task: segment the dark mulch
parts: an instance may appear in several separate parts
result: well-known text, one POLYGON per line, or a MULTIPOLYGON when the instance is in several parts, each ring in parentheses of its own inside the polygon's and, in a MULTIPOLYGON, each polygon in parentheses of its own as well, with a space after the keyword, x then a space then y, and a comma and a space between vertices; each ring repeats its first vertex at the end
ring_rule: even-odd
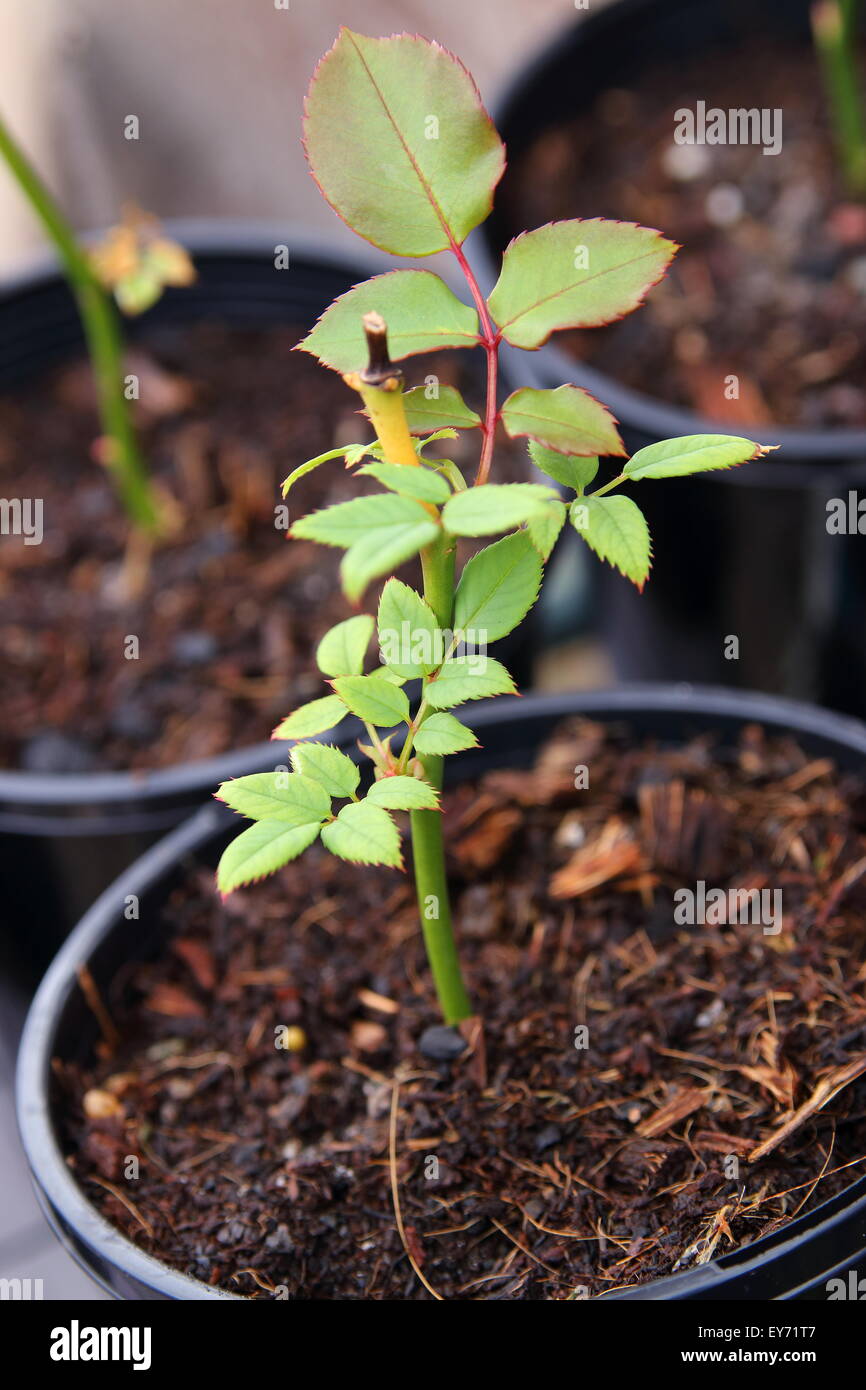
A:
POLYGON ((863 427, 866 423, 866 209, 848 199, 837 175, 822 86, 811 49, 778 43, 769 60, 765 44, 754 38, 732 53, 698 53, 687 67, 659 60, 627 91, 612 83, 586 114, 543 135, 508 173, 501 195, 513 232, 558 218, 607 216, 657 228, 683 245, 666 280, 651 291, 646 306, 611 328, 567 335, 569 350, 628 385, 728 423, 863 427), (677 146, 674 142, 675 113, 700 101, 723 110, 756 107, 783 112, 783 144, 779 155, 765 156, 760 145, 677 146), (726 399, 726 377, 739 376, 739 398, 726 399))
POLYGON ((193 869, 166 909, 173 944, 159 959, 125 967, 106 996, 121 1042, 87 1065, 57 1062, 58 1095, 68 1160, 91 1199, 137 1244, 207 1282, 254 1296, 397 1299, 430 1297, 410 1265, 407 1249, 432 1289, 447 1299, 564 1299, 642 1282, 717 1257, 813 1207, 863 1173, 866 1158, 866 952, 866 783, 749 727, 734 750, 700 739, 668 752, 575 720, 544 747, 532 772, 495 772, 450 794, 448 816, 456 914, 472 989, 484 1022, 484 1044, 454 1063, 430 1062, 418 1049, 419 1037, 437 1019, 408 880, 394 873, 360 870, 313 851, 274 879, 219 903, 209 871, 193 869), (676 925, 673 893, 700 880, 710 887, 781 890, 784 922, 777 935, 757 923, 676 925), (296 1053, 275 1048, 275 1029, 302 1029, 296 1053), (391 1174, 398 1184, 404 1240, 395 1226, 391 1174), (590 789, 574 790, 574 768, 589 767, 590 789), (128 1154, 141 1159, 138 1180, 124 1180, 128 1154))
MULTIPOLYGON (((88 374, 82 363, 62 369, 0 400, 0 496, 43 498, 45 538, 39 546, 5 535, 0 546, 0 765, 50 773, 157 768, 218 754, 266 739, 277 721, 297 704, 324 692, 312 656, 322 632, 352 612, 338 588, 339 551, 288 538, 274 523, 280 483, 296 465, 340 444, 370 437, 356 394, 306 354, 292 351, 299 332, 286 328, 244 332, 206 323, 195 328, 155 334, 129 364, 141 378, 141 438, 178 530, 155 551, 148 585, 134 602, 118 599, 118 582, 129 537, 126 523, 104 471, 92 457, 97 426, 88 374)), ((290 494, 291 516, 377 488, 333 461, 304 478, 290 494)), ((432 359, 412 359, 405 367, 408 385, 423 382, 428 372, 478 397, 468 354, 439 353, 432 359)), ((449 442, 449 454, 473 476, 477 461, 478 431, 449 442)), ((506 446, 497 455, 498 476, 522 476, 525 452, 506 446)))

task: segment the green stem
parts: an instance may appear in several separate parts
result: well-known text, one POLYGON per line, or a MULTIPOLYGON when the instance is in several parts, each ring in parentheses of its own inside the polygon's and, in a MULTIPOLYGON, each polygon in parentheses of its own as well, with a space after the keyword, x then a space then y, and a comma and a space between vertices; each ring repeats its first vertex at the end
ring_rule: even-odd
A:
POLYGON ((79 310, 96 384, 102 429, 109 442, 108 465, 129 518, 136 525, 147 531, 156 530, 158 514, 146 467, 139 450, 127 400, 124 393, 123 342, 117 314, 109 296, 94 273, 87 255, 50 193, 4 124, 0 119, 0 152, 54 245, 79 310))
POLYGON ((816 49, 822 69, 837 145, 848 190, 855 197, 866 196, 866 116, 861 95, 857 56, 856 0, 817 0, 812 9, 812 25, 816 49))
MULTIPOLYGON (((609 492, 622 483, 629 481, 626 473, 622 473, 591 493, 585 495, 593 497, 599 497, 609 492)), ((581 500, 579 495, 577 501, 581 500)))
MULTIPOLYGON (((446 874, 441 812, 424 810, 410 812, 415 882, 425 945, 442 1013, 447 1024, 456 1024, 472 1015, 472 1008, 463 979, 453 928, 446 874)), ((454 594, 454 543, 443 532, 422 554, 424 594, 443 630, 450 629, 454 594)), ((426 781, 441 791, 443 759, 439 756, 426 756, 421 759, 426 781)))

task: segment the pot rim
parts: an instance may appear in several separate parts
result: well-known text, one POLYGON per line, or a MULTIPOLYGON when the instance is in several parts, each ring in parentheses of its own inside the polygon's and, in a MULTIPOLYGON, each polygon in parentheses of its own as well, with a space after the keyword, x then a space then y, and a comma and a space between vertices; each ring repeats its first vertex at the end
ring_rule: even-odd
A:
MULTIPOLYGON (((86 773, 45 774, 0 768, 0 829, 36 834, 60 830, 57 818, 50 822, 42 811, 62 812, 96 808, 97 822, 106 810, 124 804, 134 812, 143 810, 153 801, 204 793, 221 781, 251 769, 273 765, 277 743, 266 741, 223 754, 166 767, 133 772, 113 771, 86 773)), ((344 271, 360 280, 393 268, 392 259, 370 247, 360 247, 356 257, 335 240, 294 223, 252 219, 168 218, 162 226, 195 255, 244 259, 272 257, 275 244, 286 243, 300 264, 344 271)), ((43 251, 0 280, 0 298, 10 298, 63 280, 55 255, 43 251)), ((94 813, 64 818, 61 829, 67 834, 93 833, 94 813)), ((125 828, 115 821, 116 830, 125 828)))
MULTIPOLYGON (((50 1223, 67 1249, 111 1294, 115 1292, 83 1258, 69 1232, 80 1232, 84 1244, 104 1262, 117 1266, 163 1298, 241 1298, 176 1271, 156 1257, 144 1253, 97 1212, 75 1182, 60 1149, 52 1120, 48 1088, 57 1022, 77 982, 77 972, 117 923, 117 905, 129 894, 143 895, 183 857, 195 851, 232 822, 222 806, 206 805, 150 849, 98 898, 60 949, 39 986, 27 1016, 19 1050, 16 1071, 16 1101, 19 1132, 37 1192, 50 1223)), ((507 698, 477 706, 472 723, 481 729, 524 717, 556 720, 577 714, 635 716, 654 712, 710 720, 717 718, 784 728, 798 735, 834 740, 866 758, 866 723, 799 702, 755 692, 738 692, 715 687, 653 684, 594 691, 507 698)), ((866 1177, 804 1216, 793 1219, 789 1235, 766 1237, 705 1265, 606 1297, 665 1299, 669 1292, 719 1289, 722 1297, 729 1281, 757 1268, 797 1247, 805 1230, 827 1229, 854 1209, 866 1211, 866 1177), (821 1217, 824 1205, 833 1210, 821 1217)))
MULTIPOLYGON (((552 338, 533 352, 503 343, 503 356, 533 378, 535 385, 547 386, 551 378, 580 385, 599 398, 620 422, 662 439, 686 434, 731 433, 730 422, 721 422, 622 385, 614 378, 567 355, 552 338)), ((816 487, 815 470, 819 466, 827 482, 827 469, 835 463, 839 483, 866 476, 866 429, 834 428, 815 430, 788 426, 777 428, 742 423, 741 433, 759 443, 780 445, 779 457, 748 469, 725 470, 707 475, 715 482, 747 485, 816 487), (811 463, 816 456, 827 463, 811 463)), ((564 24, 535 49, 525 64, 496 93, 490 108, 494 124, 505 142, 516 111, 525 106, 529 93, 538 87, 566 44, 579 56, 589 37, 612 30, 636 13, 664 6, 664 0, 614 0, 602 9, 564 24)), ((471 256, 483 287, 489 291, 498 276, 498 253, 493 246, 489 224, 482 224, 470 241, 471 256)))

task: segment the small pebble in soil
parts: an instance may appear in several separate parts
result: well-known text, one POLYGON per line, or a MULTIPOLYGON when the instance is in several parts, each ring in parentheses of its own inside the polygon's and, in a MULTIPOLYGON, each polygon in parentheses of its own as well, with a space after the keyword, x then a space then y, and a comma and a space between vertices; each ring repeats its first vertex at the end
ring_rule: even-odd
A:
POLYGON ((724 1002, 721 997, 717 997, 704 1009, 695 1017, 695 1028, 707 1028, 712 1027, 719 1022, 724 1013, 724 1002))
POLYGON ((216 642, 212 635, 204 631, 186 631, 178 634, 173 643, 173 651, 176 659, 180 664, 190 666, 202 665, 213 659, 217 649, 216 642))
POLYGON ((444 1025, 432 1025, 425 1030, 419 1041, 419 1050, 424 1056, 436 1061, 453 1061, 465 1051, 467 1044, 456 1028, 444 1025))
POLYGON ((577 849, 585 843, 586 835, 582 814, 578 812, 570 812, 564 816, 557 829, 554 836, 554 843, 558 846, 570 849, 577 849))
POLYGON ((297 1053, 301 1052, 307 1047, 307 1038, 303 1029, 296 1025, 286 1026, 281 1036, 281 1044, 284 1049, 290 1052, 297 1053))
POLYGON ((329 591, 330 585, 328 579, 320 573, 313 571, 302 579, 301 586, 304 597, 312 603, 322 601, 329 591))
POLYGON ((33 773, 47 775, 84 773, 92 770, 95 764, 94 754, 82 741, 57 730, 48 730, 32 736, 23 749, 21 763, 23 770, 33 773))
POLYGON ((242 1221, 235 1219, 219 1229, 216 1233, 216 1238, 219 1243, 225 1245, 239 1244, 245 1240, 248 1234, 246 1225, 242 1221))
POLYGON ((562 1132, 558 1125, 552 1123, 545 1126, 538 1134, 535 1139, 534 1146, 536 1153, 541 1153, 552 1147, 561 1141, 562 1137, 562 1132))
POLYGON ((708 219, 713 225, 721 227, 731 226, 742 218, 745 208, 744 199, 741 190, 732 184, 724 183, 716 186, 709 192, 705 201, 705 212, 708 219))
POLYGON ((708 171, 711 161, 706 149, 697 145, 671 144, 662 156, 662 165, 665 171, 671 178, 684 182, 699 178, 708 171))
POLYGON ((270 1251, 289 1254, 294 1248, 294 1244, 286 1226, 281 1224, 265 1238, 265 1247, 270 1251))
POLYGON ((156 737, 159 731, 159 724, 144 704, 133 700, 123 702, 112 714, 110 724, 111 732, 117 736, 137 742, 147 742, 156 737))

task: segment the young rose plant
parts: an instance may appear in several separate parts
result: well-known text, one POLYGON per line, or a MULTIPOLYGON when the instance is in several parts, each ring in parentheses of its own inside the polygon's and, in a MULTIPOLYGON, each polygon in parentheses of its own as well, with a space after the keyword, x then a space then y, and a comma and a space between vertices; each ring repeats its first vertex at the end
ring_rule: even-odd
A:
POLYGON ((538 597, 544 565, 567 519, 591 548, 641 589, 649 575, 651 548, 646 520, 625 486, 743 464, 767 451, 745 438, 708 435, 664 441, 627 456, 614 419, 601 403, 573 384, 553 390, 517 389, 498 407, 498 350, 501 342, 536 350, 557 330, 603 325, 632 311, 664 273, 678 248, 654 229, 599 219, 562 221, 519 236, 506 249, 498 282, 486 300, 463 251, 466 236, 487 217, 505 162, 504 148, 467 70, 441 46, 416 36, 366 37, 344 28, 316 70, 306 103, 305 146, 312 173, 333 209, 360 235, 391 254, 416 258, 450 250, 465 277, 472 303, 463 303, 435 273, 417 269, 394 270, 357 285, 331 305, 301 345, 358 391, 376 440, 333 450, 300 466, 285 480, 284 496, 300 476, 338 457, 384 490, 322 509, 296 521, 290 534, 342 549, 341 579, 346 596, 357 604, 371 584, 387 576, 374 618, 362 613, 338 624, 320 641, 316 661, 331 691, 290 713, 273 735, 291 741, 291 767, 222 783, 217 797, 255 822, 228 846, 217 869, 222 894, 274 872, 319 839, 329 853, 356 863, 402 867, 401 837, 393 812, 408 811, 420 919, 436 991, 446 1024, 458 1024, 473 1014, 453 934, 445 865, 440 798, 444 757, 477 746, 475 734, 452 710, 474 700, 516 692, 503 664, 483 654, 483 643, 501 639, 519 625, 538 597), (487 392, 483 419, 450 387, 406 389, 392 358, 479 345, 486 355, 487 392), (488 482, 499 421, 511 438, 526 438, 533 463, 552 483, 488 482), (454 463, 426 453, 429 444, 464 430, 480 432, 479 464, 471 486, 454 463), (321 738, 350 713, 363 723, 368 738, 358 745, 373 766, 367 791, 355 759, 321 738), (458 537, 502 536, 471 557, 457 579, 454 554, 458 537), (420 556, 421 592, 393 576, 393 570, 420 556), (601 455, 621 460, 616 475, 592 491, 601 455), (381 664, 366 670, 375 632, 381 664))

